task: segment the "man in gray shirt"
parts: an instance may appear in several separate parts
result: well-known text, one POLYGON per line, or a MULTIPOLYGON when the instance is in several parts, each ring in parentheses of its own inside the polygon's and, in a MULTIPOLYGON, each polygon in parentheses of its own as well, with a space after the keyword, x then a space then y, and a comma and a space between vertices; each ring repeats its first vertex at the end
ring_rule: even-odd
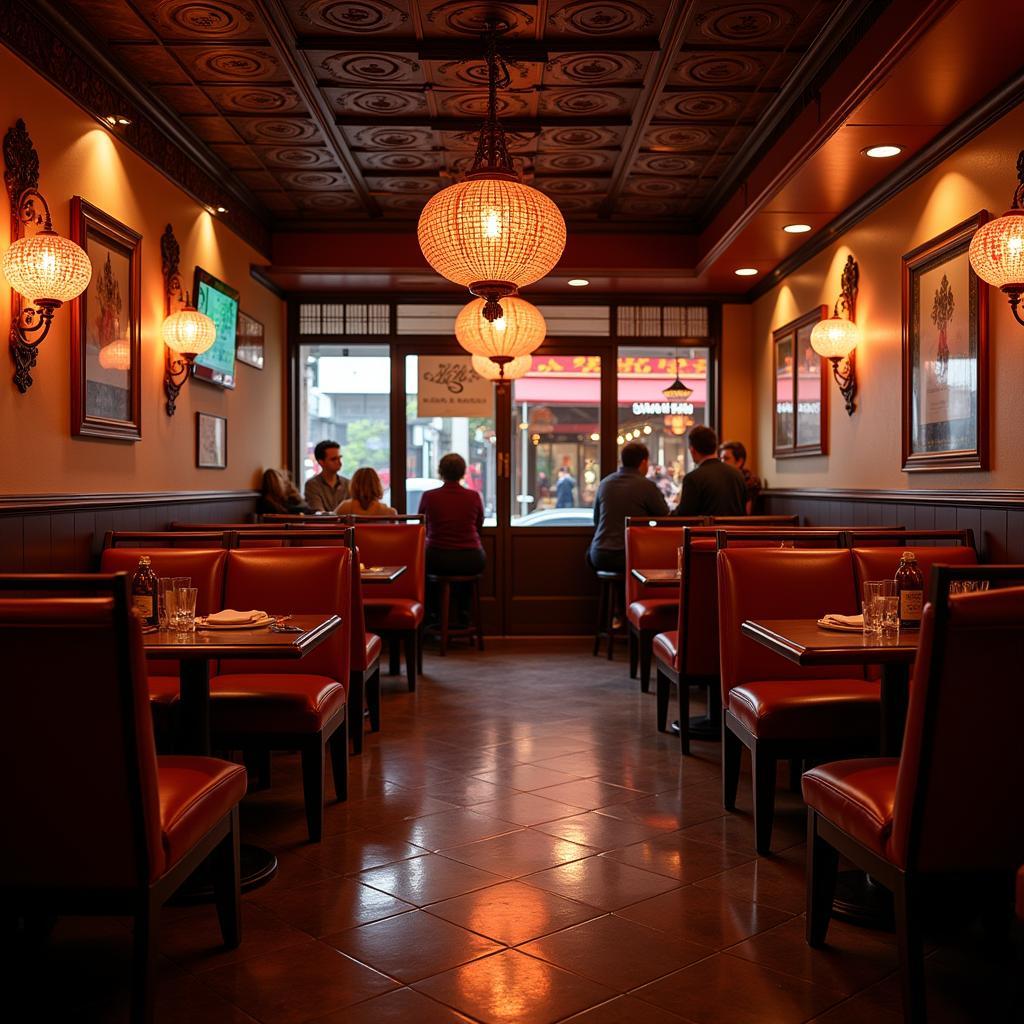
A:
POLYGON ((602 480, 594 502, 595 533, 586 559, 594 570, 625 572, 625 518, 629 516, 667 516, 669 512, 664 496, 654 481, 647 478, 650 450, 638 441, 624 444, 621 453, 622 468, 602 480))
POLYGON ((339 442, 331 440, 323 440, 316 445, 314 454, 322 472, 306 482, 304 492, 306 501, 314 512, 333 513, 340 503, 349 497, 349 479, 340 475, 342 460, 339 442))

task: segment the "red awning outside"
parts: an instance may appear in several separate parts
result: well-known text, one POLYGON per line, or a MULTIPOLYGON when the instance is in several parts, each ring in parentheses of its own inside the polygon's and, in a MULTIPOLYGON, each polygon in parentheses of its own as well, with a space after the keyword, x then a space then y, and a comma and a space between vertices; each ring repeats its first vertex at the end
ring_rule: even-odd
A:
MULTIPOLYGON (((587 379, 568 379, 564 377, 532 376, 514 381, 513 401, 551 405, 600 405, 600 379, 596 377, 587 379)), ((668 401, 661 392, 672 381, 660 378, 637 378, 620 380, 618 386, 619 392, 618 405, 630 405, 635 402, 664 403, 668 401)), ((686 401, 695 406, 705 406, 707 399, 706 380, 683 379, 694 392, 686 401)))

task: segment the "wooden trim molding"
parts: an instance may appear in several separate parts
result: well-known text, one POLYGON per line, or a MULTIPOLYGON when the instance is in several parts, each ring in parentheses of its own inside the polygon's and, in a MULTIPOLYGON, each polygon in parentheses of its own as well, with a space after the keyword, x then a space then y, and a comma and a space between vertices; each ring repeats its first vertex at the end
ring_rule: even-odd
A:
POLYGON ((890 489, 792 488, 771 488, 761 492, 764 498, 769 501, 775 498, 795 500, 824 501, 850 501, 870 503, 879 503, 956 506, 968 508, 1024 508, 1024 490, 964 489, 941 490, 919 489, 898 490, 890 489))
POLYGON ((29 495, 0 496, 0 515, 13 514, 32 514, 130 507, 134 508, 158 505, 247 500, 255 501, 260 495, 256 490, 179 491, 124 493, 29 495))

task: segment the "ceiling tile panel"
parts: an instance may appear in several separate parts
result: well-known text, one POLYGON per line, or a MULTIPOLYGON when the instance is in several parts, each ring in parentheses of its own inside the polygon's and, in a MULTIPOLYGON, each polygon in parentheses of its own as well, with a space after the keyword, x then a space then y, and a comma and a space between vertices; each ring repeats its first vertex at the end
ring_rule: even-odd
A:
POLYGON ((417 172, 437 173, 444 165, 444 155, 440 152, 405 151, 375 152, 360 151, 356 154, 360 169, 371 172, 391 172, 397 174, 417 172))
POLYGON ((251 114, 306 113, 306 109, 294 87, 272 86, 242 84, 233 85, 205 86, 205 93, 220 109, 228 113, 251 114))
POLYGON ((560 174, 577 175, 598 172, 610 172, 614 167, 618 153, 613 151, 590 149, 580 149, 539 154, 533 160, 534 170, 540 174, 560 174))
POLYGON ((183 117, 184 123, 200 138, 209 143, 223 143, 236 144, 241 141, 239 134, 228 121, 218 116, 203 116, 201 117, 183 117))
POLYGON ((328 149, 311 146, 253 146, 253 151, 257 154, 263 165, 269 168, 284 168, 291 169, 335 167, 336 163, 334 156, 328 149))
POLYGON ((779 88, 792 71, 799 57, 799 53, 719 51, 688 52, 684 50, 676 61, 669 78, 670 84, 693 87, 726 90, 737 87, 779 88))
POLYGON ((555 39, 585 36, 597 39, 636 38, 656 38, 659 34, 672 0, 569 0, 564 3, 552 3, 549 7, 546 37, 555 39))
POLYGON ((180 115, 215 115, 219 113, 217 107, 203 90, 194 85, 157 85, 152 88, 153 93, 180 115))
POLYGON ((333 109, 343 117, 349 116, 359 119, 376 118, 397 119, 425 116, 428 112, 426 96, 423 90, 411 89, 365 88, 352 89, 331 87, 323 90, 333 109))
POLYGON ((409 3, 398 0, 283 0, 298 35, 321 35, 334 33, 344 36, 370 37, 404 35, 412 35, 409 3))
POLYGON ((212 143, 209 147, 216 155, 233 169, 261 169, 262 165, 257 157, 249 147, 239 144, 228 144, 212 143))
POLYGON ((287 77, 276 54, 272 49, 263 47, 221 45, 214 47, 175 46, 175 54, 197 82, 221 83, 287 81, 287 77))
POLYGON ((467 37, 477 39, 486 31, 489 18, 495 18, 507 27, 505 37, 512 39, 533 38, 536 33, 537 4, 533 3, 507 3, 476 0, 418 0, 424 38, 467 37))
POLYGON ((135 6, 162 37, 170 39, 239 40, 259 40, 265 37, 265 30, 251 3, 239 0, 157 0, 135 0, 135 6))
POLYGON ((407 126, 399 123, 392 126, 383 126, 343 127, 343 134, 348 145, 356 150, 371 150, 388 151, 412 149, 425 150, 440 146, 439 134, 428 128, 407 126))
POLYGON ((324 84, 335 83, 363 86, 419 86, 425 82, 424 66, 417 58, 415 53, 366 52, 322 50, 306 51, 306 58, 317 80, 324 84))
POLYGON ((582 53, 576 52, 553 54, 544 66, 543 80, 545 85, 558 85, 582 87, 601 87, 625 84, 642 84, 650 62, 650 55, 646 53, 630 52, 595 51, 582 53))
POLYGON ((66 0, 67 5, 82 22, 101 34, 105 40, 152 40, 155 34, 124 0, 66 0))
POLYGON ((159 44, 118 44, 111 47, 111 54, 120 66, 139 81, 149 84, 189 84, 192 80, 176 59, 159 44))
POLYGON ((259 144, 308 144, 323 145, 323 137, 316 125, 311 119, 303 117, 233 117, 231 123, 238 134, 248 142, 259 144))
POLYGON ((585 116, 594 118, 599 121, 603 117, 623 117, 632 114, 638 93, 634 90, 555 88, 546 89, 541 94, 540 109, 542 113, 575 117, 585 116))

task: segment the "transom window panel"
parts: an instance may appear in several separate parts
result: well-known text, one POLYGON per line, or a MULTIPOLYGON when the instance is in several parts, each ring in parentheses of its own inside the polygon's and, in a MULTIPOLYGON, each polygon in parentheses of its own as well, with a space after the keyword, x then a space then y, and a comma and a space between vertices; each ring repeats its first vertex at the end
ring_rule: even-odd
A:
POLYGON ((386 303, 299 303, 299 335, 386 335, 390 328, 390 306, 386 303))
POLYGON ((710 332, 707 306, 630 305, 617 307, 617 333, 619 337, 645 337, 708 338, 710 332))

